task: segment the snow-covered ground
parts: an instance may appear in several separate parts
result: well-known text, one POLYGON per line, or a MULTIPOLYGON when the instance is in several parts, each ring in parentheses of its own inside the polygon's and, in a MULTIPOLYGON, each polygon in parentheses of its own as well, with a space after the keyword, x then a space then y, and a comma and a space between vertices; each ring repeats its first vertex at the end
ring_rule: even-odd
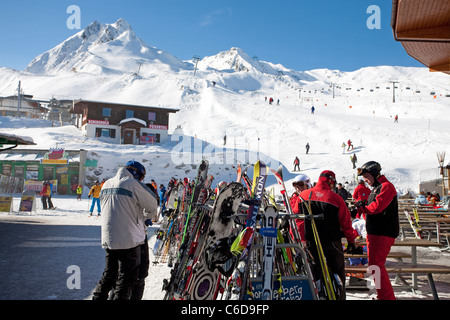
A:
MULTIPOLYGON (((50 227, 51 232, 37 235, 24 234, 18 235, 18 241, 5 248, 6 239, 2 239, 2 251, 8 253, 1 257, 0 266, 1 273, 10 272, 9 276, 3 280, 3 288, 9 289, 0 293, 1 299, 68 300, 90 299, 91 293, 100 277, 104 267, 104 253, 100 245, 100 230, 101 217, 88 217, 88 210, 89 201, 85 198, 79 202, 74 197, 57 196, 52 200, 57 209, 44 211, 38 198, 37 209, 32 215, 23 215, 0 213, 0 224, 13 224, 18 229, 23 224, 36 228, 50 227), (69 290, 67 286, 67 280, 73 275, 73 271, 67 270, 71 266, 80 266, 81 288, 69 290), (12 252, 29 249, 27 256, 20 258, 21 262, 11 260, 15 256, 12 252)), ((163 300, 162 281, 170 277, 170 268, 162 262, 154 266, 151 262, 144 295, 144 300, 163 300)), ((409 290, 394 287, 396 297, 403 300, 418 299, 429 300, 433 299, 427 280, 425 276, 419 276, 419 291, 413 292, 409 290)), ((433 263, 443 265, 450 265, 450 252, 431 248, 418 248, 418 261, 422 263, 433 263)), ((446 300, 450 299, 450 275, 434 275, 434 279, 440 299, 446 300)), ((369 300, 376 296, 375 290, 361 291, 347 290, 347 300, 369 300)), ((150 249, 155 241, 154 231, 160 226, 155 223, 148 231, 150 249)), ((14 197, 14 211, 18 211, 19 203, 19 197, 14 197)), ((395 251, 406 250, 409 254, 409 248, 402 249, 396 246, 395 251)), ((151 249, 149 258, 154 261, 151 249)))

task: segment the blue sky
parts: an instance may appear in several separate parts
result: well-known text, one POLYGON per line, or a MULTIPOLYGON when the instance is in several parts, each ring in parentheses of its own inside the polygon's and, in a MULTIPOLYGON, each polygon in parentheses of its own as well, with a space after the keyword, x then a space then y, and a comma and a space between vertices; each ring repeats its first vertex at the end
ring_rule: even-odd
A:
POLYGON ((191 59, 195 55, 202 57, 213 55, 233 47, 239 47, 252 57, 256 56, 262 60, 280 64, 299 71, 320 68, 326 68, 352 71, 367 66, 385 65, 408 66, 423 66, 407 54, 399 42, 394 40, 390 25, 392 0, 247 0, 166 0, 162 1, 142 0, 92 0, 88 1, 66 0, 35 0, 5 1, 0 1, 0 40, 2 44, 0 52, 0 66, 23 70, 34 57, 52 48, 79 31, 67 28, 67 21, 71 15, 66 12, 69 5, 78 5, 81 11, 81 29, 95 20, 104 23, 112 23, 123 17, 147 44, 169 52, 183 60, 191 59), (375 11, 366 12, 370 5, 376 5, 380 9, 379 20, 371 20, 375 11), (372 22, 379 22, 380 29, 369 29, 366 24, 368 19, 372 22))

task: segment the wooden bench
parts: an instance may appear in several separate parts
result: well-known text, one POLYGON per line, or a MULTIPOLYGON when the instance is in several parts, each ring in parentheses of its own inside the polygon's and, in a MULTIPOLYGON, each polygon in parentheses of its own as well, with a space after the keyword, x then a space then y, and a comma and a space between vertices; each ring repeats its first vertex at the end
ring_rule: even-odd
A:
POLYGON ((450 243, 449 239, 450 235, 450 232, 443 232, 439 235, 447 237, 446 238, 447 243, 447 247, 442 250, 449 250, 450 248, 450 243))
MULTIPOLYGON (((448 266, 433 265, 427 264, 419 264, 415 265, 411 264, 402 264, 398 265, 387 265, 386 268, 387 272, 391 274, 401 274, 405 273, 420 274, 426 274, 432 291, 433 296, 435 300, 439 300, 438 294, 435 285, 432 274, 450 274, 450 267, 448 266)), ((367 277, 369 277, 373 274, 367 273, 367 266, 346 266, 345 269, 346 273, 356 273, 363 274, 367 277)))
MULTIPOLYGON (((411 254, 400 252, 389 252, 387 258, 392 258, 396 259, 401 260, 404 258, 411 258, 411 254)), ((364 254, 344 254, 344 257, 347 258, 367 258, 367 253, 362 253, 364 254)))
MULTIPOLYGON (((438 243, 440 240, 440 235, 441 231, 446 232, 450 232, 450 225, 446 222, 450 222, 450 218, 442 218, 442 212, 437 213, 437 211, 429 211, 423 212, 418 209, 418 223, 420 227, 420 231, 425 232, 427 235, 428 240, 431 240, 433 233, 436 233, 437 241, 438 243)), ((407 219, 405 221, 406 214, 410 214, 414 220, 412 209, 406 208, 402 211, 404 211, 405 215, 399 214, 401 233, 403 237, 407 237, 405 231, 408 230, 407 224, 410 224, 410 231, 414 231, 411 225, 407 219)))

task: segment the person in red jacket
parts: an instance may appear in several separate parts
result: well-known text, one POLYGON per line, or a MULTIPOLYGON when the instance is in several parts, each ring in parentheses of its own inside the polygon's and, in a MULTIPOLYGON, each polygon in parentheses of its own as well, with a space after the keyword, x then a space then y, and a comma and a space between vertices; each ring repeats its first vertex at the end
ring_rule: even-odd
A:
POLYGON ((366 214, 367 246, 369 266, 378 266, 379 270, 379 279, 375 279, 375 283, 379 300, 395 300, 395 296, 393 290, 389 277, 385 267, 386 258, 399 233, 398 199, 396 190, 393 184, 387 180, 385 176, 380 174, 381 168, 380 164, 374 161, 371 161, 364 164, 358 171, 358 176, 363 176, 364 180, 369 186, 373 187, 368 199, 367 204, 355 209, 359 214, 366 214))
MULTIPOLYGON (((313 215, 323 214, 323 219, 315 219, 316 224, 319 236, 328 266, 332 274, 337 274, 341 281, 342 287, 342 291, 339 299, 345 300, 345 264, 343 247, 341 242, 342 232, 347 239, 348 243, 349 252, 355 249, 354 241, 356 237, 353 232, 351 221, 350 213, 342 197, 332 191, 336 184, 336 180, 334 172, 326 170, 322 172, 316 185, 311 189, 303 191, 299 196, 302 201, 300 205, 301 210, 305 215, 309 215, 307 207, 310 204, 313 215)), ((310 219, 305 219, 305 235, 307 246, 314 258, 317 262, 314 268, 316 279, 321 279, 322 277, 318 254, 310 219)))
POLYGON ((371 193, 371 191, 366 185, 364 181, 365 180, 359 180, 358 186, 355 189, 353 193, 353 197, 355 201, 355 202, 360 201, 367 201, 370 193, 371 193))
MULTIPOLYGON (((292 184, 295 189, 295 191, 292 195, 289 201, 294 215, 299 213, 299 206, 300 202, 299 194, 303 191, 311 188, 312 187, 310 179, 308 175, 304 174, 300 174, 294 178, 292 184)), ((295 221, 302 241, 305 241, 304 223, 304 219, 296 219, 295 221)))
MULTIPOLYGON (((371 191, 366 185, 364 181, 365 180, 360 179, 358 185, 355 189, 352 196, 356 203, 360 202, 367 203, 368 198, 371 191)), ((358 214, 356 217, 357 218, 361 218, 358 214)), ((365 219, 365 216, 362 217, 365 219)))

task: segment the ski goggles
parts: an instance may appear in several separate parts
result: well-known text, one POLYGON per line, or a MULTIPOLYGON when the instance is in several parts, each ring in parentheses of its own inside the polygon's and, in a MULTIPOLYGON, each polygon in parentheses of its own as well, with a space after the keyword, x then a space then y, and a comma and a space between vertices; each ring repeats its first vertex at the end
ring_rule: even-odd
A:
POLYGON ((295 187, 302 187, 308 185, 309 181, 308 179, 308 181, 304 182, 306 181, 302 181, 294 182, 293 185, 295 187))

